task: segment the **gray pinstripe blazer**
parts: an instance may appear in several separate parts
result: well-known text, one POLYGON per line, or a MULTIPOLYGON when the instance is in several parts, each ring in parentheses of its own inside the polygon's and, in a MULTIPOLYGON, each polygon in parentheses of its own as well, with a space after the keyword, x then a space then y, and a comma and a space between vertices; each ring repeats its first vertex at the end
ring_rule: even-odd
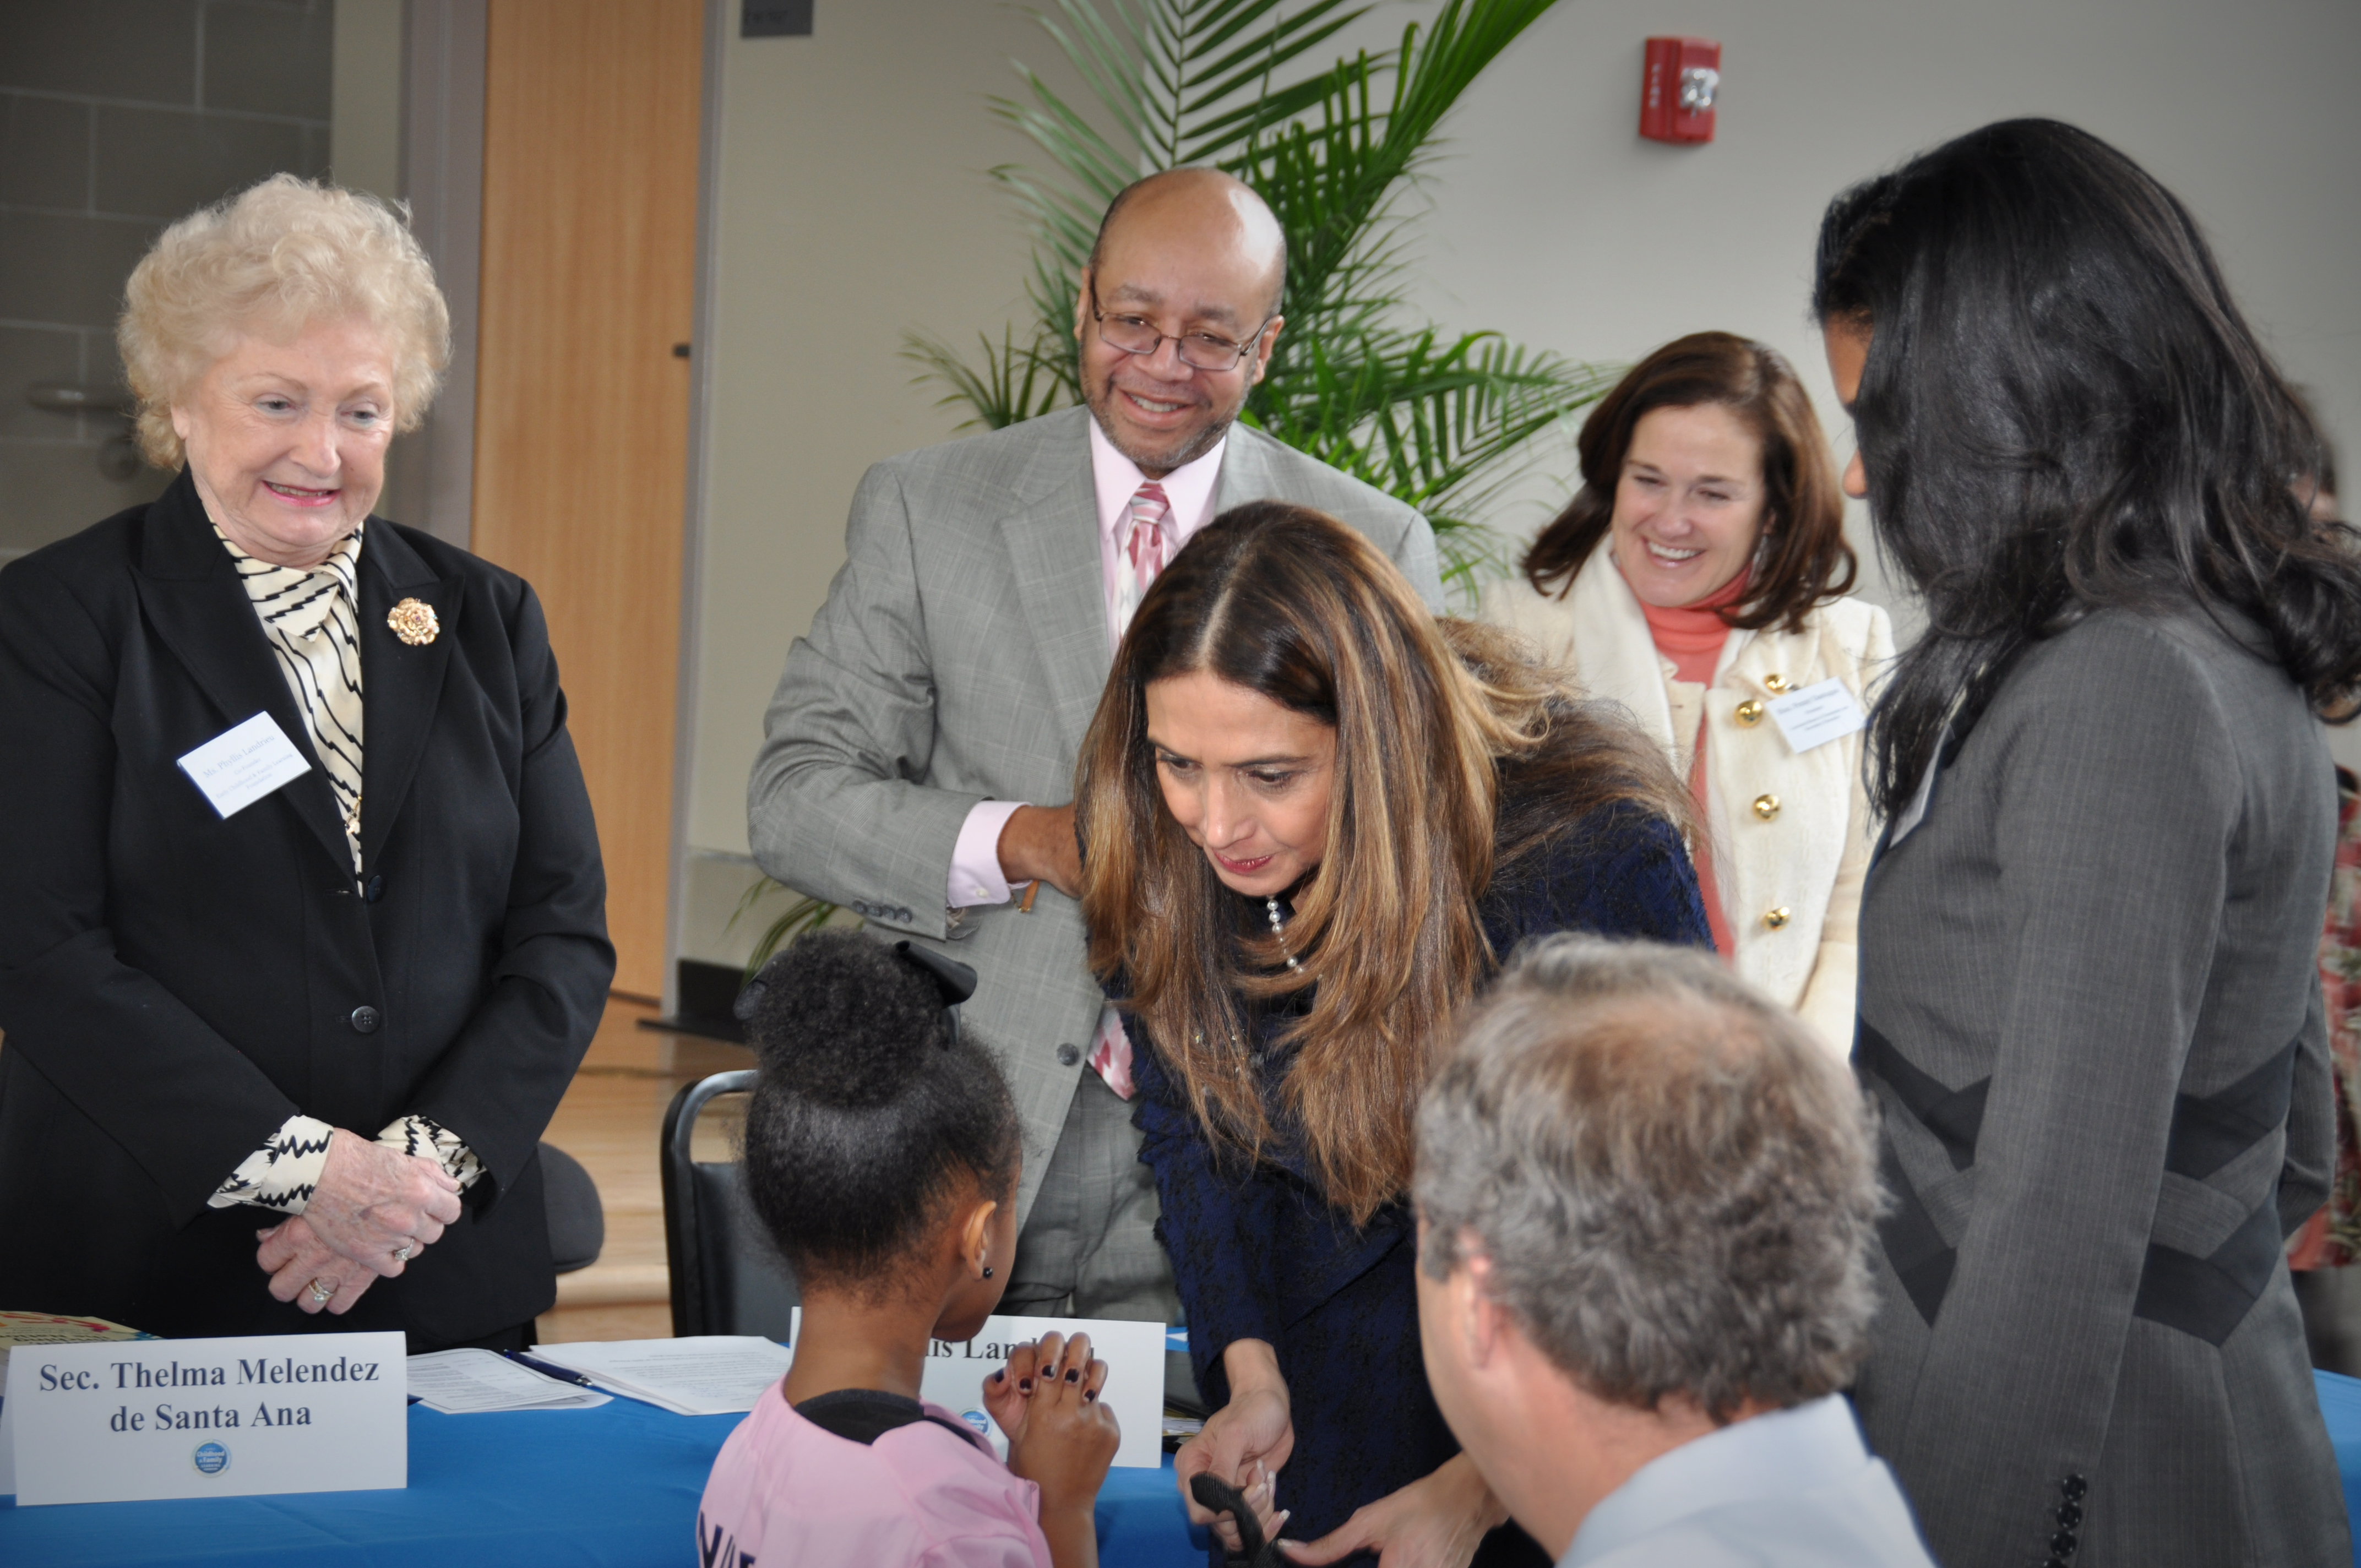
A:
POLYGON ((1872 1443, 1904 1477, 1938 1558, 1956 1568, 2056 1563, 2077 1568, 2327 1568, 2352 1563, 2336 1467, 2320 1415, 2281 1243, 2324 1199, 2334 1151, 2323 1014, 2315 966, 2334 846, 2335 785, 2321 728, 2283 671, 2192 611, 2151 617, 2108 610, 2028 651, 1940 774, 1925 819, 1872 868, 1861 914, 1861 985, 1855 1065, 1883 1108, 1884 1176, 1899 1202, 1882 1225, 1881 1312, 1856 1398, 1872 1443))
MULTIPOLYGON (((871 467, 856 491, 847 529, 847 556, 807 636, 794 642, 766 717, 766 739, 749 780, 749 824, 753 856, 767 872, 799 891, 855 908, 885 932, 939 945, 950 940, 944 901, 955 840, 971 806, 986 798, 1058 805, 1071 799, 1078 749, 1111 667, 1085 410, 1077 407, 1004 430, 896 456, 871 467)), ((970 911, 956 955, 978 970, 978 992, 961 1009, 963 1025, 997 1048, 1027 1129, 1021 1222, 1060 1132, 1103 1000, 1086 967, 1079 905, 1045 885, 1029 916, 1005 905, 970 911)), ((1411 508, 1243 426, 1232 427, 1216 489, 1214 508, 1274 498, 1318 507, 1356 526, 1392 557, 1432 605, 1442 605, 1433 533, 1411 508)))

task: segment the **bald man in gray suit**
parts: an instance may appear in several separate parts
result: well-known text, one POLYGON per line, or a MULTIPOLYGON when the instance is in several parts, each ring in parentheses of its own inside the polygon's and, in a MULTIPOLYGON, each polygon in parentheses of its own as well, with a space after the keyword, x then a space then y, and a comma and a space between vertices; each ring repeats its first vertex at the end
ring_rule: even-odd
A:
POLYGON ((1087 406, 887 460, 865 475, 851 509, 847 558, 808 636, 795 642, 766 718, 766 741, 750 779, 750 837, 757 862, 789 887, 854 909, 883 935, 948 946, 980 975, 962 1023, 999 1054, 1026 1127, 1019 1234, 1004 1310, 1179 1321, 1168 1264, 1151 1232, 1158 1203, 1130 1120, 1129 1047, 1085 964, 1071 796, 1079 747, 1137 597, 1192 532, 1222 510, 1253 499, 1281 499, 1327 510, 1367 534, 1438 609, 1441 592, 1432 532, 1411 508, 1234 422, 1282 328, 1283 234, 1248 188, 1210 170, 1153 175, 1115 198, 1078 284, 1075 326, 1087 406))

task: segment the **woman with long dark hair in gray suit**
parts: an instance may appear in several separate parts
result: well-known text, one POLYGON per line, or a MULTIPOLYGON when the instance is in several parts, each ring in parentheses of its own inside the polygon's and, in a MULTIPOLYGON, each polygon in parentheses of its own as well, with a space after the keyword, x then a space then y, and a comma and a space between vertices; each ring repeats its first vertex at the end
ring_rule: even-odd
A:
POLYGON ((1872 1442, 1905 1479, 1938 1558, 1955 1564, 2346 1564, 2350 1539, 2280 1243, 2324 1199, 2334 1141, 2315 949, 2334 850, 2335 781, 2317 715, 2342 712, 2361 681, 2361 570, 2343 526, 2312 521, 2292 485, 2316 464, 2319 439, 2238 312, 2189 213, 2123 154, 2070 126, 2018 120, 1974 131, 1837 199, 1821 230, 1814 304, 1861 445, 1847 488, 1867 498, 1884 551, 1926 598, 1930 630, 1901 660, 1871 723, 1871 791, 1890 825, 1865 892, 1856 1068, 1883 1109, 1883 1165, 1896 1203, 1882 1224, 1882 1308, 1856 1398, 1872 1442))

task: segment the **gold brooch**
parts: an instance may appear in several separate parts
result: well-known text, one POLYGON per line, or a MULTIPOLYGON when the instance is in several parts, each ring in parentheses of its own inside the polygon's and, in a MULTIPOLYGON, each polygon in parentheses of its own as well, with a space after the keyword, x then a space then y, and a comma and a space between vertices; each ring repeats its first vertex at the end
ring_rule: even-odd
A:
POLYGON ((387 623, 404 644, 417 646, 433 642, 439 633, 439 620, 432 607, 414 598, 405 598, 389 612, 387 623))

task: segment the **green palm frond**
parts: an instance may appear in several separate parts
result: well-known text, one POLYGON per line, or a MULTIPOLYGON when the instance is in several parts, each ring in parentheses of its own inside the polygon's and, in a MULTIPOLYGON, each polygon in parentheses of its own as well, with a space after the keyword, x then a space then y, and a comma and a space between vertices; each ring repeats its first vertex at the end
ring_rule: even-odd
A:
MULTIPOLYGON (((744 982, 751 983, 772 956, 789 941, 828 924, 840 910, 837 905, 798 894, 758 937, 744 969, 744 982)), ((761 877, 746 889, 724 928, 725 933, 752 913, 774 894, 791 891, 769 877, 761 877)))
POLYGON ((1020 62, 1018 94, 989 100, 992 113, 1039 148, 1047 166, 1005 165, 989 171, 1018 208, 1036 242, 1025 289, 1033 320, 982 340, 982 365, 973 367, 938 338, 911 334, 904 352, 976 424, 998 427, 1081 400, 1071 327, 1075 283, 1107 203, 1140 174, 1182 165, 1216 165, 1242 178, 1268 201, 1288 237, 1287 325, 1243 417, 1272 434, 1422 509, 1435 527, 1447 576, 1463 593, 1504 568, 1504 543, 1486 518, 1521 466, 1571 433, 1573 416, 1611 385, 1614 370, 1517 346, 1494 331, 1454 332, 1410 318, 1411 215, 1404 207, 1438 148, 1444 120, 1482 74, 1556 0, 1444 0, 1427 21, 1404 27, 1399 47, 1319 62, 1317 50, 1373 8, 1358 0, 1049 0, 1034 17, 1084 86, 1087 98, 1071 104, 1020 62))
POLYGON ((1081 400, 1072 348, 1037 341, 1019 345, 1010 326, 997 347, 985 334, 978 334, 983 364, 976 369, 943 341, 925 334, 906 334, 901 356, 920 367, 918 382, 938 381, 949 387, 935 406, 966 405, 972 412, 954 429, 1003 428, 1081 400))

